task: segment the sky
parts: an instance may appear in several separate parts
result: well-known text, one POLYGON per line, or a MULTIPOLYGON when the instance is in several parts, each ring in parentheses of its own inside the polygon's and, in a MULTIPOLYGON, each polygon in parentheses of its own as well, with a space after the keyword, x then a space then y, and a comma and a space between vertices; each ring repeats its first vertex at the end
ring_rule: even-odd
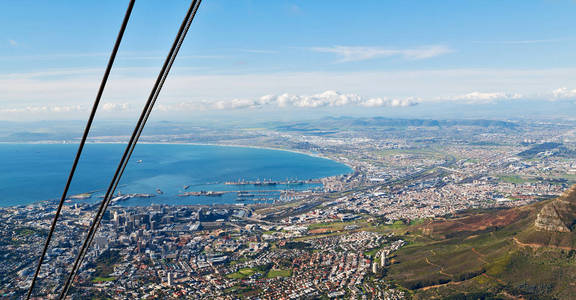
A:
MULTIPOLYGON (((546 107, 568 112, 576 103, 576 1, 570 0, 418 0, 365 0, 359 1, 297 0, 204 0, 158 101, 154 117, 158 119, 247 118, 290 118, 344 115, 426 116, 428 112, 453 110, 453 117, 480 106, 489 115, 494 106, 503 104, 510 110, 533 108, 536 113, 546 107)), ((128 2, 119 0, 83 1, 0 0, 0 120, 81 120, 87 117, 128 2)), ((137 0, 131 19, 98 114, 100 118, 133 119, 139 113, 189 4, 183 0, 137 0)))

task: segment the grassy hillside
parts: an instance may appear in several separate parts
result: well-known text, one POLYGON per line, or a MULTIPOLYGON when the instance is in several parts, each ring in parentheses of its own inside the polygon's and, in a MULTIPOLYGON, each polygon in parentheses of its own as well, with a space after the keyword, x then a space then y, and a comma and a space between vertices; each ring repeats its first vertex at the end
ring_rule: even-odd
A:
POLYGON ((576 219, 576 211, 568 209, 562 211, 562 220, 572 230, 568 232, 556 232, 543 230, 534 224, 544 206, 561 202, 576 203, 576 193, 574 189, 559 199, 551 200, 519 208, 484 212, 469 212, 447 220, 439 220, 412 227, 406 236, 411 243, 397 252, 387 272, 387 278, 397 284, 408 289, 415 299, 447 298, 460 299, 512 299, 518 297, 529 299, 572 299, 576 293, 576 236, 573 219, 576 219))

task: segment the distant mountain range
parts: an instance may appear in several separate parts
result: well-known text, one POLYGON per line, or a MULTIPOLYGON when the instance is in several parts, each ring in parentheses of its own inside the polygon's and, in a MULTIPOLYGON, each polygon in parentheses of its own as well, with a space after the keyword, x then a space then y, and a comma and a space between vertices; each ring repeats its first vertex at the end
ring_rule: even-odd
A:
POLYGON ((361 127, 365 128, 376 127, 442 127, 469 126, 486 128, 515 129, 518 127, 518 123, 499 120, 473 119, 451 120, 421 119, 404 119, 379 117, 365 118, 337 117, 329 117, 323 119, 310 122, 298 122, 285 124, 276 126, 276 129, 283 131, 297 131, 306 132, 319 131, 323 129, 348 128, 356 128, 361 127))
MULTIPOLYGON (((161 137, 190 134, 197 136, 202 135, 221 135, 225 132, 237 136, 246 136, 245 126, 255 127, 281 131, 288 131, 311 135, 329 135, 352 129, 364 130, 369 129, 381 129, 402 130, 407 127, 426 127, 432 129, 466 127, 471 127, 494 130, 516 130, 520 127, 519 123, 499 120, 473 119, 449 120, 425 119, 408 119, 375 117, 367 118, 345 117, 329 117, 315 120, 298 122, 272 122, 225 124, 217 125, 181 122, 158 121, 149 123, 144 132, 144 136, 161 137)), ((0 121, 0 142, 73 141, 79 138, 85 125, 83 121, 52 121, 18 122, 0 121)), ((128 136, 132 131, 134 124, 131 122, 114 120, 95 123, 91 131, 90 137, 106 137, 108 140, 128 136)))
POLYGON ((434 126, 466 126, 489 127, 495 127, 514 128, 518 125, 512 122, 496 120, 470 119, 472 120, 445 120, 423 119, 394 119, 378 117, 366 119, 357 119, 353 121, 353 124, 359 126, 423 126, 427 127, 434 126))
POLYGON ((410 227, 406 233, 413 243, 398 252, 385 276, 401 286, 409 289, 415 299, 429 299, 433 298, 452 299, 575 299, 576 291, 576 186, 569 190, 561 197, 536 203, 531 205, 509 209, 464 213, 442 220, 431 221, 410 227))

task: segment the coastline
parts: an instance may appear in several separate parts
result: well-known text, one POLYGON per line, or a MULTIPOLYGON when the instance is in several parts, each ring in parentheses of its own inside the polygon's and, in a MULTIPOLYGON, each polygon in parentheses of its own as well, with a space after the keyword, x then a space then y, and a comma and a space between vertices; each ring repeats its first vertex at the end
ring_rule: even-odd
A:
POLYGON ((217 143, 166 143, 144 142, 140 143, 143 144, 151 144, 180 145, 189 145, 210 146, 229 147, 242 148, 261 149, 265 150, 280 151, 288 152, 305 155, 317 158, 325 159, 345 165, 354 171, 354 167, 347 163, 322 155, 323 154, 302 151, 290 149, 269 147, 265 146, 243 145, 215 144, 217 143))

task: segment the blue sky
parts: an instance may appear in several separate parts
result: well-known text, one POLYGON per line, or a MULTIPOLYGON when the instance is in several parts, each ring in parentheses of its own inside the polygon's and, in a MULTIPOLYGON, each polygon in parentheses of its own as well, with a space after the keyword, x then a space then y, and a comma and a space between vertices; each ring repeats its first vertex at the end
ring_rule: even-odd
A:
MULTIPOLYGON (((576 2, 568 0, 500 1, 408 1, 366 0, 362 1, 204 0, 160 100, 157 115, 167 118, 184 114, 212 114, 218 111, 242 115, 254 110, 327 113, 349 109, 374 113, 408 109, 421 103, 451 102, 481 104, 503 101, 530 100, 576 100, 576 2)), ((0 1, 0 119, 43 119, 76 118, 90 106, 128 1, 111 0, 97 1, 0 1)), ((137 111, 143 101, 189 3, 183 0, 153 1, 139 0, 136 4, 107 93, 102 111, 103 116, 124 118, 137 111)))

